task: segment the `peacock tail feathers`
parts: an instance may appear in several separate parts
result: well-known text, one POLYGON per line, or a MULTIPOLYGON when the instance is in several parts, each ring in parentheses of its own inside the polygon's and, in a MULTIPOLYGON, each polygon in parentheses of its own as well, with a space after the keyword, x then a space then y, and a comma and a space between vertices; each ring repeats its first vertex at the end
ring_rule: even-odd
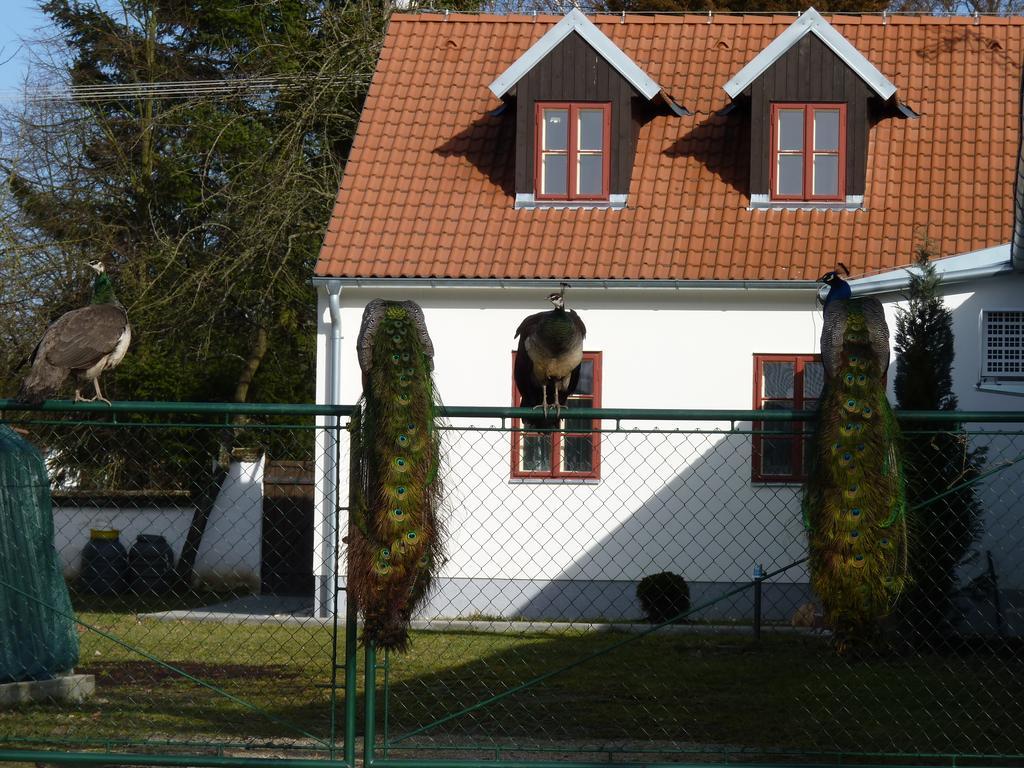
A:
POLYGON ((364 640, 386 649, 404 650, 407 643, 410 619, 426 596, 441 555, 441 532, 437 517, 442 488, 438 478, 439 439, 434 422, 435 395, 431 378, 433 350, 421 310, 413 301, 395 302, 376 299, 365 308, 357 346, 360 365, 363 372, 363 396, 352 424, 353 480, 352 531, 349 540, 349 585, 364 616, 364 640))
POLYGON ((808 532, 812 587, 822 602, 828 623, 832 626, 842 648, 873 635, 879 621, 890 613, 907 583, 907 528, 903 470, 899 449, 899 428, 886 396, 884 375, 888 366, 888 331, 880 303, 872 298, 841 300, 826 306, 821 346, 826 380, 819 402, 818 423, 813 443, 812 464, 804 496, 804 517, 808 532))

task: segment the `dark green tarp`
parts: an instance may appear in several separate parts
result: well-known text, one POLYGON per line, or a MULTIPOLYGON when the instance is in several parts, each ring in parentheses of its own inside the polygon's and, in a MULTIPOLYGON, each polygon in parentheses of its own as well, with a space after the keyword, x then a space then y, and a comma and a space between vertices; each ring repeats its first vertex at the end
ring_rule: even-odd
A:
POLYGON ((78 660, 78 639, 68 593, 55 547, 49 479, 43 458, 36 449, 7 426, 0 424, 0 683, 47 678, 71 670, 78 660))

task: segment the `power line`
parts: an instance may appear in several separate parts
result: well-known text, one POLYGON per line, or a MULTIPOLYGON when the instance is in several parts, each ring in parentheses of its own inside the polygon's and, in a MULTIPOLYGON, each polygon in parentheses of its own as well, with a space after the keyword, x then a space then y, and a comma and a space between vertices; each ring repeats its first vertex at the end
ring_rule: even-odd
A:
POLYGON ((364 85, 369 83, 372 73, 343 75, 283 75, 230 78, 215 80, 170 81, 137 83, 108 83, 92 85, 62 86, 20 91, 0 91, 0 100, 22 100, 27 103, 56 102, 66 101, 83 103, 137 98, 162 99, 197 97, 204 98, 226 97, 257 94, 263 92, 292 90, 307 85, 312 81, 332 85, 364 85))

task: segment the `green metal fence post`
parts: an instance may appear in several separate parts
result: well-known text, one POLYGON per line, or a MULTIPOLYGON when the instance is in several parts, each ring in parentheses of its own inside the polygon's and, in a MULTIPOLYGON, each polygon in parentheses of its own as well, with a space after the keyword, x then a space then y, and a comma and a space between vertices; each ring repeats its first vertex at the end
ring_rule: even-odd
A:
POLYGON ((357 611, 354 597, 346 590, 345 647, 345 732, 344 759, 347 765, 355 767, 356 718, 357 714, 357 611))
MULTIPOLYGON (((341 547, 340 520, 342 508, 339 495, 341 472, 341 428, 340 417, 335 417, 333 430, 335 459, 333 532, 332 593, 331 604, 333 632, 332 636, 331 737, 331 758, 335 759, 335 750, 338 657, 337 648, 338 643, 339 615, 338 595, 343 589, 346 594, 344 653, 345 657, 344 670, 345 675, 344 732, 343 750, 345 764, 351 767, 355 765, 356 713, 356 608, 352 594, 347 588, 348 582, 347 573, 345 587, 340 586, 339 562, 341 547)), ((350 491, 347 510, 351 510, 354 467, 350 456, 349 476, 350 480, 350 491)), ((351 520, 349 515, 348 522, 350 528, 351 520)))
POLYGON ((375 719, 376 697, 376 650, 372 642, 366 641, 365 646, 365 657, 364 708, 364 765, 368 768, 374 764, 375 756, 376 723, 375 719))
POLYGON ((764 579, 764 571, 763 564, 759 563, 753 570, 753 597, 754 605, 753 626, 754 640, 761 640, 762 608, 762 586, 764 579))
MULTIPOLYGON (((350 580, 349 565, 350 561, 346 553, 346 571, 345 662, 345 762, 350 766, 355 767, 356 716, 357 712, 357 615, 358 607, 353 593, 349 588, 350 580)), ((356 452, 352 450, 350 445, 348 521, 346 541, 351 536, 353 524, 351 512, 356 491, 356 452)), ((334 566, 337 572, 337 560, 334 566)))

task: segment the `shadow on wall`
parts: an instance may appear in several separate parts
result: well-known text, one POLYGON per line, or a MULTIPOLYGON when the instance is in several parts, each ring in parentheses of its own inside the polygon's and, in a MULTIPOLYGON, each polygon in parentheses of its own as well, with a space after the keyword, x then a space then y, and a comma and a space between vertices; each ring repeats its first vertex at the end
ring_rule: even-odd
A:
MULTIPOLYGON (((719 600, 726 592, 750 584, 754 567, 761 564, 766 572, 794 564, 806 555, 798 486, 754 486, 750 479, 751 436, 747 434, 680 434, 604 433, 601 485, 559 486, 573 493, 560 499, 554 494, 558 486, 534 486, 540 506, 566 504, 580 528, 564 537, 577 554, 569 566, 548 578, 442 578, 423 615, 464 616, 476 614, 533 619, 572 620, 632 620, 644 617, 635 594, 637 581, 647 575, 663 571, 679 572, 688 582, 693 607, 713 602, 691 618, 750 623, 753 616, 753 589, 719 600), (636 442, 641 438, 659 442, 642 451, 636 442), (606 514, 595 516, 590 511, 603 507, 606 514)), ((763 585, 763 618, 770 621, 788 621, 799 606, 810 600, 806 569, 799 565, 763 585)), ((554 560, 541 537, 554 538, 545 528, 547 511, 541 508, 529 519, 517 518, 517 526, 531 528, 530 541, 508 542, 519 549, 517 563, 534 557, 540 564, 554 560)), ((472 543, 486 557, 487 544, 472 532, 461 545, 472 543)), ((525 504, 511 514, 522 514, 525 504)))

